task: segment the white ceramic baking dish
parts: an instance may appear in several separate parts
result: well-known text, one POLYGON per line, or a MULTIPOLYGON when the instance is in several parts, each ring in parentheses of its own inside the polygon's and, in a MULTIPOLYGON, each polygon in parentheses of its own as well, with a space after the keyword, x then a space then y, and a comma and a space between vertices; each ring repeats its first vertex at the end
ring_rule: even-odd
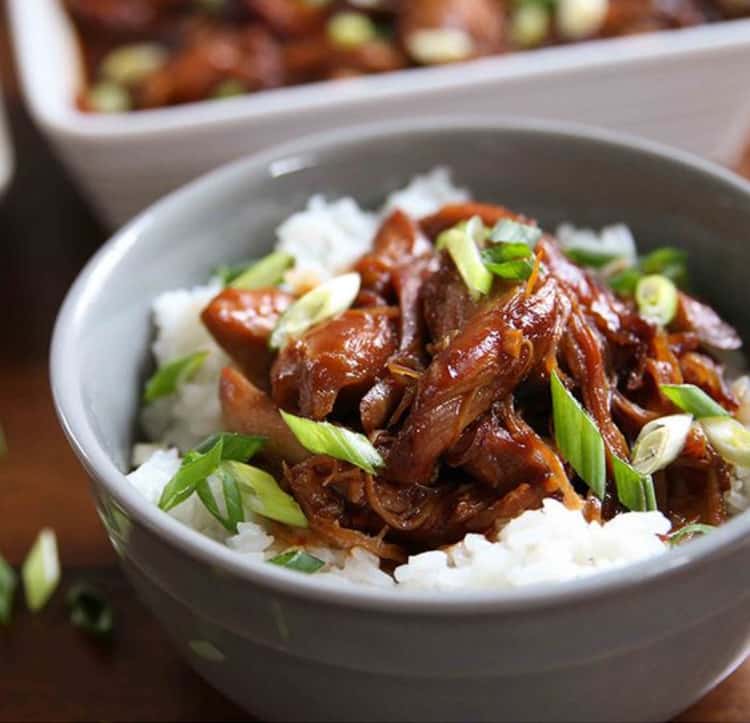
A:
POLYGON ((692 29, 586 43, 476 61, 448 67, 424 69, 269 91, 244 97, 116 116, 89 116, 74 109, 73 97, 81 82, 81 65, 76 39, 59 0, 7 0, 16 54, 24 91, 32 113, 106 220, 118 225, 159 196, 225 161, 314 131, 366 121, 452 113, 532 116, 582 122, 647 136, 725 163, 734 161, 750 130, 750 20, 740 20, 692 29))

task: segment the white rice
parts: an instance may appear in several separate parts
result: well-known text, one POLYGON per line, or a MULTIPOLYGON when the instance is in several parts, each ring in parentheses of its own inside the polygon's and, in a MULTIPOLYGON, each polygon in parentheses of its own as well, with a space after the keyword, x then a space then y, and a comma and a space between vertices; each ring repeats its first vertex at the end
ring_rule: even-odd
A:
MULTIPOLYGON (((324 585, 361 585, 398 590, 447 591, 461 589, 500 589, 579 578, 666 552, 667 546, 658 536, 669 532, 670 522, 659 512, 621 514, 605 524, 587 523, 582 514, 548 498, 540 510, 525 512, 506 526, 494 542, 472 533, 450 548, 421 553, 396 569, 393 577, 381 571, 377 557, 360 548, 346 552, 323 547, 308 550, 326 564, 314 577, 324 585)), ((128 476, 130 483, 152 503, 157 504, 163 488, 181 464, 178 450, 183 452, 222 427, 217 387, 220 370, 230 361, 200 324, 199 313, 219 289, 218 281, 203 286, 161 294, 154 302, 155 341, 152 348, 157 365, 202 349, 210 352, 201 370, 172 396, 147 406, 142 415, 143 428, 152 442, 135 446, 132 460, 137 469, 128 476)), ((378 214, 362 210, 351 197, 329 201, 315 195, 304 209, 283 222, 277 230, 277 248, 295 256, 295 272, 287 281, 292 285, 319 282, 344 269, 369 250, 380 219, 397 206, 416 218, 433 212, 446 203, 468 200, 469 192, 453 185, 447 170, 439 168, 412 180, 407 187, 390 195, 378 214)), ((247 508, 235 535, 229 534, 194 495, 169 512, 175 519, 226 545, 249 562, 264 562, 285 550, 265 526, 264 520, 247 508)), ((556 231, 565 245, 636 258, 635 240, 624 225, 608 227, 599 232, 563 225, 556 231)), ((750 469, 738 471, 726 501, 734 513, 750 507, 750 469)), ((746 378, 736 383, 735 391, 742 403, 739 418, 750 425, 750 381, 746 378)), ((209 478, 219 504, 218 480, 209 478)))

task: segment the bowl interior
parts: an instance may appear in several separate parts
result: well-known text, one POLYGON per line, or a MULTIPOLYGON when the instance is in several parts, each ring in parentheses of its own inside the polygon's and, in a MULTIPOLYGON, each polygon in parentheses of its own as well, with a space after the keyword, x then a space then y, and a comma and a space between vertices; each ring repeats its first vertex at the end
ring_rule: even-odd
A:
POLYGON ((150 303, 159 292, 204 283, 215 266, 265 253, 273 243, 275 227, 316 193, 332 198, 350 195, 366 206, 376 207, 388 192, 406 183, 411 176, 442 164, 452 169, 454 181, 469 188, 476 199, 503 204, 537 218, 547 230, 566 220, 595 227, 621 221, 631 226, 641 251, 668 244, 686 249, 695 292, 708 299, 744 335, 750 334, 750 312, 745 301, 745 271, 750 254, 745 238, 750 227, 750 191, 745 183, 704 163, 678 154, 664 155, 650 146, 611 141, 610 136, 532 124, 493 125, 458 122, 446 128, 425 124, 340 132, 236 163, 197 182, 149 210, 108 244, 87 268, 69 298, 58 335, 65 339, 53 363, 53 378, 76 387, 72 394, 82 403, 96 439, 121 471, 128 471, 130 445, 137 439, 136 421, 141 384, 149 369, 150 303), (64 376, 55 365, 68 367, 64 376))

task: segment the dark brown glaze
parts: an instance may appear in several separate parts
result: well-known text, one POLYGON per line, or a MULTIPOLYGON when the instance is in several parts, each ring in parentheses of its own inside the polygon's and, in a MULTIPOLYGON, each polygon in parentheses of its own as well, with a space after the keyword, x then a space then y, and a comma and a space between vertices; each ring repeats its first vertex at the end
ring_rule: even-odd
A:
POLYGON ((274 357, 268 346, 268 340, 278 319, 294 299, 290 294, 275 288, 251 290, 242 290, 228 288, 219 293, 201 313, 202 322, 217 342, 227 353, 252 383, 264 389, 270 388, 268 375, 274 357))
POLYGON ((676 317, 671 326, 674 331, 691 332, 697 336, 701 343, 715 349, 726 350, 736 350, 742 346, 742 342, 736 330, 720 318, 712 308, 683 292, 680 292, 678 308, 676 317))
MULTIPOLYGON (((703 304, 682 295, 680 317, 666 330, 640 317, 632 299, 616 297, 596 276, 568 260, 552 237, 544 236, 536 246, 534 272, 526 282, 496 281, 490 293, 473 300, 448 253, 438 252, 428 240, 446 225, 479 214, 488 223, 522 216, 500 206, 471 202, 443 208, 419 225, 400 210, 385 218, 370 251, 355 264, 363 285, 352 309, 317 325, 289 343, 275 357, 269 375, 273 400, 234 369, 224 370, 220 393, 228 429, 248 433, 266 433, 270 439, 266 455, 273 472, 283 471, 282 485, 294 495, 308 518, 313 538, 343 548, 362 547, 387 560, 401 561, 410 553, 453 543, 470 531, 492 535, 510 518, 552 496, 596 521, 623 513, 610 468, 604 500, 597 500, 556 451, 549 386, 550 375, 555 370, 597 424, 610 454, 629 460, 630 447, 645 424, 676 409, 658 388, 662 383, 695 383, 731 413, 738 407, 709 348, 735 346, 737 334, 703 304), (279 406, 307 418, 330 421, 367 435, 385 461, 373 476, 346 462, 307 454, 292 436, 279 415, 279 406)), ((715 524, 726 519, 723 495, 729 487, 732 472, 696 425, 678 459, 653 477, 659 507, 677 526, 697 521, 715 524)), ((249 374, 255 344, 266 340, 280 309, 270 312, 265 323, 237 315, 265 292, 246 295, 224 291, 203 315, 218 341, 249 374)))
POLYGON ((300 338, 291 342, 278 354, 271 371, 272 397, 281 408, 321 421, 331 413, 342 392, 349 392, 358 399, 384 372, 386 364, 396 349, 398 341, 392 306, 373 309, 353 309, 313 328, 300 338))

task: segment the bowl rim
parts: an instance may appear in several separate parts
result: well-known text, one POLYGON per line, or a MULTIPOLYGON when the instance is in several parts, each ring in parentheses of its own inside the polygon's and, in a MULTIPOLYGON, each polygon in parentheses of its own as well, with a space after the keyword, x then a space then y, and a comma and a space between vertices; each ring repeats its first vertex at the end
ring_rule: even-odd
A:
POLYGON ((414 119, 367 124, 311 135, 231 162, 203 175, 151 205, 110 238, 87 263, 67 293, 55 323, 50 352, 50 378, 56 413, 68 440, 86 470, 126 512, 171 548, 273 593, 348 608, 429 615, 527 612, 565 604, 572 605, 620 594, 627 589, 670 579, 689 570, 693 572, 732 554, 750 540, 750 514, 740 514, 711 534, 659 556, 575 580, 499 590, 423 591, 400 591, 355 585, 327 585, 284 568, 248 561, 225 545, 207 537, 162 512, 131 486, 96 438, 81 397, 77 341, 86 312, 101 291, 104 279, 140 240, 143 229, 157 224, 162 213, 188 205, 213 186, 229 185, 246 176, 261 173, 284 175, 299 169, 311 155, 333 151, 339 146, 386 140, 394 136, 480 131, 556 137, 560 141, 579 141, 622 150, 709 177, 746 196, 750 204, 750 183, 732 172, 689 153, 629 135, 573 123, 517 118, 498 118, 490 120, 465 115, 432 119, 414 119))
POLYGON ((32 69, 39 63, 33 21, 39 14, 50 13, 51 4, 60 0, 47 0, 48 6, 16 0, 8 0, 8 10, 14 55, 19 69, 23 93, 36 120, 44 128, 67 139, 116 142, 148 138, 168 131, 185 132, 207 128, 221 128, 248 121, 267 121, 303 109, 316 112, 329 107, 345 108, 386 99, 396 99, 439 92, 448 93, 466 85, 487 86, 502 80, 512 82, 544 75, 605 70, 614 67, 665 62, 690 56, 712 55, 738 48, 750 50, 750 17, 731 18, 692 27, 654 31, 646 34, 609 38, 596 38, 580 42, 534 49, 530 51, 475 59, 458 65, 407 68, 402 70, 350 79, 346 82, 322 81, 261 91, 215 103, 201 101, 123 114, 91 114, 79 111, 71 97, 62 107, 41 88, 32 69))

